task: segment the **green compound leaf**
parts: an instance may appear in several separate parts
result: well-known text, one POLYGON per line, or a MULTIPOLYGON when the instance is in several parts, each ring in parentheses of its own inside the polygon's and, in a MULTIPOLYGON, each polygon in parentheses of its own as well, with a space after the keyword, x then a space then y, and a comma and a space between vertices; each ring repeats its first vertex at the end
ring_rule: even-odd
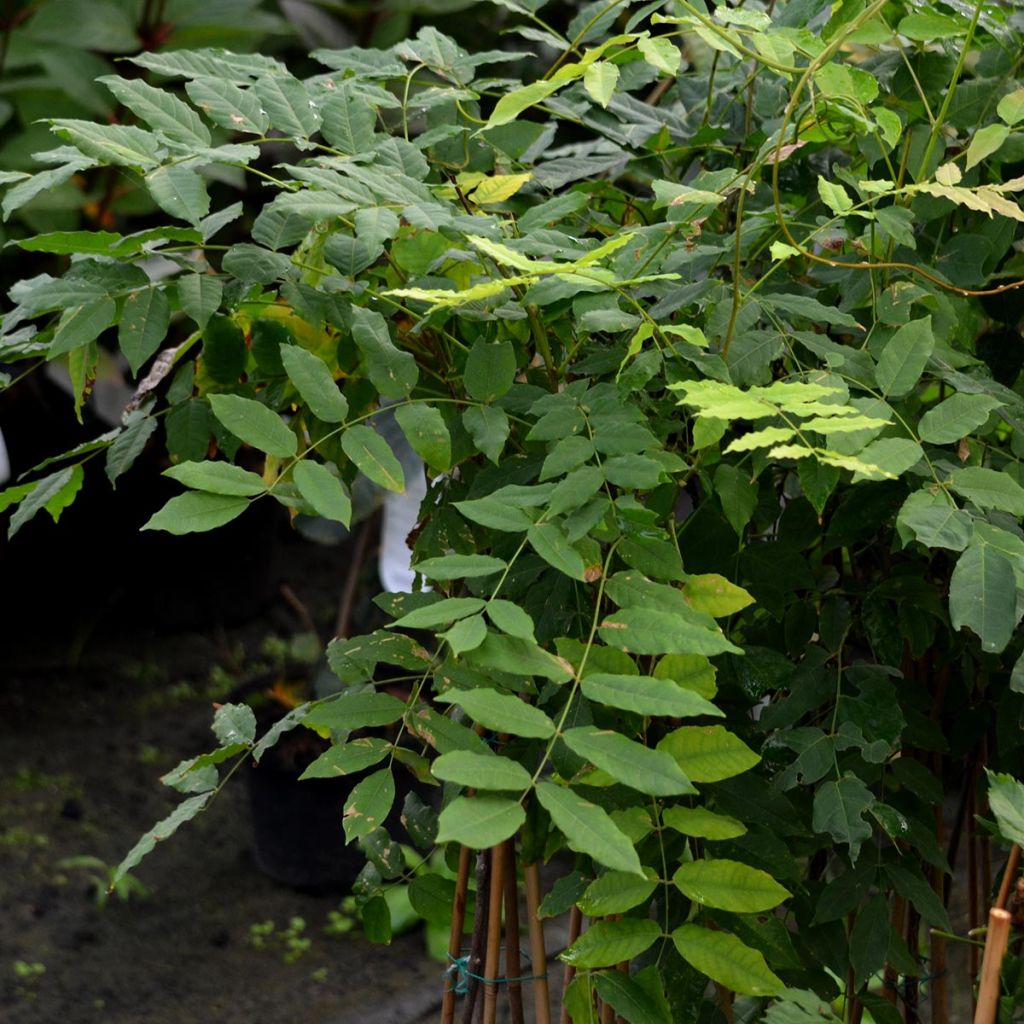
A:
POLYGON ((507 415, 502 409, 492 406, 473 406, 463 413, 462 421, 474 444, 491 462, 497 464, 510 432, 510 423, 507 415))
POLYGON ((393 774, 390 768, 385 768, 374 773, 362 781, 354 788, 345 804, 343 824, 346 839, 349 843, 356 838, 367 835, 383 825, 393 805, 395 796, 395 784, 393 774))
POLYGON ((441 412, 435 407, 422 403, 398 407, 395 411, 395 418, 412 448, 428 467, 432 473, 445 473, 451 466, 452 453, 450 435, 441 412))
POLYGON ((485 790, 525 791, 531 787, 531 776, 520 764, 506 757, 482 755, 467 751, 454 751, 436 758, 431 767, 432 774, 439 779, 485 790))
POLYGON ((996 818, 1000 833, 1006 840, 1024 846, 1024 785, 1010 775, 986 771, 989 785, 988 792, 990 807, 996 818))
POLYGON ((362 473, 371 480, 388 490, 400 493, 405 490, 405 480, 401 465, 388 444, 373 428, 363 425, 357 425, 348 429, 341 437, 342 449, 362 473))
POLYGON ((383 396, 398 399, 406 397, 416 384, 418 377, 418 370, 415 358, 412 354, 396 347, 392 341, 387 322, 380 314, 358 307, 352 307, 352 337, 365 360, 367 376, 383 396))
POLYGON ((215 394, 210 396, 210 402, 214 415, 228 430, 242 441, 268 454, 280 457, 294 456, 298 449, 297 437, 281 419, 279 415, 258 401, 240 396, 215 394))
POLYGON ((514 346, 508 341, 490 344, 478 339, 474 344, 468 356, 464 372, 464 383, 469 397, 488 405, 506 393, 512 385, 517 368, 514 346))
POLYGON ((157 168, 147 173, 144 180, 153 199, 166 213, 197 227, 210 210, 210 199, 204 178, 195 170, 176 164, 169 164, 157 168))
POLYGON ((966 467, 954 471, 950 477, 950 485, 954 491, 981 508, 1007 512, 1018 517, 1024 516, 1024 489, 1007 473, 984 467, 966 467))
POLYGON ((935 343, 930 315, 920 319, 911 321, 900 327, 886 344, 878 361, 875 376, 885 398, 899 398, 905 396, 915 387, 934 348, 935 343))
POLYGON ((674 884, 689 898, 704 905, 738 913, 756 913, 774 908, 792 894, 765 872, 731 860, 711 860, 703 859, 681 864, 673 878, 674 884))
POLYGON ((916 491, 910 495, 902 507, 897 518, 898 527, 910 531, 919 542, 929 547, 939 547, 961 552, 971 540, 974 521, 969 513, 956 507, 948 496, 943 494, 932 494, 926 491, 916 491))
POLYGON ((464 555, 454 554, 426 559, 415 564, 412 569, 429 579, 440 581, 485 577, 501 572, 507 568, 507 564, 503 560, 492 556, 468 554, 464 555))
POLYGON ((448 703, 457 703, 479 724, 493 731, 531 738, 547 739, 554 735, 555 727, 550 718, 541 710, 528 704, 521 698, 485 689, 469 690, 452 690, 440 695, 437 700, 448 703))
POLYGON ((607 107, 613 95, 619 79, 619 68, 613 63, 606 61, 598 61, 589 65, 584 73, 583 81, 586 92, 602 107, 607 107))
POLYGON ((119 326, 119 346, 128 362, 133 374, 137 374, 139 369, 157 350, 167 334, 169 322, 169 304, 166 294, 162 289, 151 287, 132 292, 125 301, 119 326))
POLYGON ((488 497, 484 498, 453 502, 461 514, 471 521, 488 528, 506 532, 523 532, 531 527, 532 521, 522 509, 513 506, 497 498, 488 497))
POLYGON ((657 968, 652 966, 642 970, 632 977, 620 971, 605 971, 592 977, 599 996, 604 1003, 612 1007, 616 1014, 629 1024, 672 1024, 671 1008, 666 1000, 657 968))
POLYGON ((216 494, 248 497, 264 493, 267 489, 265 482, 256 474, 229 463, 208 461, 204 462, 184 462, 165 470, 163 474, 191 488, 216 494))
POLYGON ((391 744, 381 739, 373 737, 363 737, 352 741, 333 745, 310 764, 300 776, 300 780, 315 778, 333 778, 359 772, 378 763, 384 758, 391 749, 391 744))
POLYGON ((198 491, 184 494, 173 498, 140 528, 144 530, 160 530, 178 535, 211 530, 223 525, 238 517, 250 504, 246 498, 198 491))
POLYGON ((102 76, 96 80, 106 86, 119 102, 168 138, 192 147, 201 148, 209 146, 211 142, 210 132, 194 109, 167 90, 154 87, 139 79, 127 79, 116 76, 102 76))
POLYGON ((577 902, 581 910, 589 916, 596 917, 622 913, 642 904, 650 897, 657 887, 657 882, 619 871, 608 871, 591 883, 577 902))
POLYGON ((713 704, 696 693, 679 686, 669 678, 593 673, 585 676, 581 684, 584 695, 590 700, 612 707, 645 715, 677 717, 691 717, 703 715, 722 717, 724 713, 713 704))
POLYGON ((816 832, 829 834, 836 842, 848 845, 852 864, 856 862, 862 843, 871 837, 872 829, 863 816, 874 802, 874 796, 859 778, 848 775, 836 781, 829 781, 821 784, 815 794, 813 809, 812 826, 816 832))
POLYGON ((581 937, 560 955, 561 960, 577 968, 594 968, 603 967, 634 959, 651 946, 661 936, 661 927, 656 921, 627 918, 617 921, 600 921, 593 923, 581 937))
POLYGON ((279 350, 280 360, 285 371, 314 416, 327 423, 343 423, 348 414, 348 403, 340 391, 328 367, 318 356, 296 345, 281 345, 279 350))
POLYGON ((406 708, 405 703, 388 694, 370 691, 344 693, 338 697, 318 704, 311 709, 303 719, 303 724, 310 728, 327 733, 347 733, 362 728, 388 725, 402 718, 406 708))
POLYGON ((458 655, 464 652, 475 650, 484 642, 487 636, 487 625, 482 615, 474 614, 457 622, 441 635, 448 644, 453 654, 458 655))
POLYGON ((439 816, 437 843, 454 842, 476 849, 491 847, 514 835, 522 826, 526 817, 523 808, 516 800, 492 796, 465 797, 461 795, 445 808, 439 816))
POLYGON ((753 751, 738 737, 720 725, 708 726, 684 726, 664 737, 658 744, 658 749, 670 753, 688 777, 695 782, 716 782, 741 774, 760 762, 760 756, 753 751))
POLYGON ((244 91, 229 81, 217 78, 198 77, 186 83, 186 92, 195 105, 201 110, 216 124, 231 131, 263 135, 269 126, 269 118, 261 108, 259 97, 253 91, 244 91))
POLYGON ((666 808, 662 814, 662 820, 666 826, 683 834, 716 841, 736 838, 745 834, 748 830, 739 820, 729 816, 716 813, 702 807, 691 808, 677 806, 666 808))
POLYGON ((875 894, 858 912, 850 937, 850 961, 854 968, 855 985, 858 989, 883 967, 890 940, 890 913, 887 899, 880 894, 875 894))
POLYGON ((951 622, 954 629, 969 628, 981 639, 982 649, 995 654, 1003 650, 1010 641, 1017 622, 1016 606, 1017 596, 1016 577, 1013 564, 1007 556, 989 543, 974 541, 968 545, 957 561, 950 582, 949 605, 951 622))
POLYGON ((614 731, 583 727, 567 730, 563 735, 564 742, 577 754, 609 774, 618 781, 642 792, 654 795, 677 795, 697 792, 670 753, 660 750, 653 750, 614 731))
POLYGON ((347 528, 351 525, 352 504, 343 484, 325 465, 307 459, 300 462, 294 467, 292 475, 294 483, 302 496, 319 516, 342 523, 347 528))
POLYGON ((445 598, 438 601, 415 609, 394 622, 392 626, 406 628, 433 628, 449 624, 457 620, 481 611, 487 602, 479 598, 445 598))
POLYGON ((672 612, 651 607, 629 607, 620 609, 602 621, 599 631, 603 640, 610 645, 634 654, 696 654, 713 655, 725 652, 741 653, 741 649, 732 644, 721 632, 695 624, 672 612))
POLYGON ((537 796, 542 806, 548 811, 555 825, 565 836, 569 846, 577 852, 585 854, 606 867, 633 875, 645 877, 638 857, 632 843, 603 809, 589 802, 570 789, 548 782, 541 782, 537 787, 537 796))
POLYGON ((220 278, 205 274, 194 273, 184 275, 178 279, 178 295, 182 310, 198 324, 200 328, 204 328, 212 315, 219 307, 223 291, 223 285, 220 278))
POLYGON ((984 394, 955 394, 924 414, 918 424, 918 433, 923 441, 940 444, 954 443, 970 434, 986 422, 992 411, 1004 405, 998 399, 984 394))
POLYGON ((486 610, 488 616, 494 625, 508 635, 531 642, 535 642, 534 629, 534 623, 530 616, 521 608, 512 602, 501 599, 493 599, 487 603, 486 610))
POLYGON ((762 954, 746 945, 734 936, 720 931, 712 931, 693 924, 684 924, 672 933, 672 939, 680 955, 701 973, 736 993, 757 996, 780 995, 785 985, 768 967, 762 954))
POLYGON ((256 720, 252 708, 244 704, 226 704, 217 708, 212 725, 212 730, 221 746, 234 746, 239 744, 251 746, 255 740, 256 720))
POLYGON ((528 527, 527 536, 530 544, 541 557, 560 572, 574 579, 582 581, 586 580, 586 567, 582 557, 569 541, 562 527, 554 522, 543 522, 528 527))
POLYGON ((179 804, 175 810, 141 837, 116 868, 111 878, 111 886, 116 885, 130 871, 140 863, 157 845, 170 837, 182 825, 191 820, 204 808, 214 794, 210 791, 192 797, 179 804))

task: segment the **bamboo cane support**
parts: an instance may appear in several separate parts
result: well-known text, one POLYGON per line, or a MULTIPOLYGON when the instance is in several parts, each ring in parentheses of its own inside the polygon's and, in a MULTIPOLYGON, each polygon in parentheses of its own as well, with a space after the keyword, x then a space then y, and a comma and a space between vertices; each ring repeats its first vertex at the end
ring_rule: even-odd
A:
MULTIPOLYGON (((932 977, 930 984, 931 1018, 933 1024, 948 1024, 947 946, 945 937, 930 933, 930 973, 932 977)), ((945 898, 945 874, 940 868, 934 868, 932 872, 932 887, 938 899, 943 902, 945 898)), ((936 807, 934 816, 937 841, 941 847, 945 842, 945 827, 942 804, 936 807)), ((934 754, 933 769, 936 776, 941 780, 943 776, 942 754, 934 754)), ((940 674, 940 694, 944 696, 946 681, 948 677, 948 667, 940 674)))
MULTIPOLYGON (((467 847, 460 848, 456 886, 455 890, 448 950, 450 964, 454 964, 460 953, 467 901, 471 852, 467 847)), ((444 992, 442 1005, 441 1024, 454 1024, 456 998, 455 985, 453 980, 449 980, 444 992)))
MULTIPOLYGON (((967 816, 968 886, 968 930, 973 931, 980 926, 978 886, 978 870, 977 851, 978 847, 975 818, 976 806, 976 788, 977 772, 972 773, 972 781, 968 799, 967 816)), ((979 964, 977 946, 971 946, 969 950, 969 971, 972 988, 977 979, 979 964)))
MULTIPOLYGON (((468 968, 472 974, 479 975, 483 966, 488 920, 488 900, 484 895, 489 892, 491 861, 488 851, 481 851, 477 853, 476 876, 476 900, 473 933, 471 941, 468 968)), ((473 1024, 480 986, 478 979, 471 976, 468 986, 468 991, 463 1011, 462 1024, 473 1024)))
MULTIPOLYGON (((919 980, 917 976, 906 978, 904 998, 905 1006, 905 1024, 918 1024, 920 1019, 918 1011, 919 1001, 919 980)), ((907 929, 906 938, 909 954, 919 964, 920 942, 920 915, 913 907, 908 905, 907 916, 907 929)))
MULTIPOLYGON (((563 974, 562 999, 562 1006, 560 1018, 560 1024, 570 1024, 568 1012, 565 1002, 566 993, 571 983, 575 973, 575 969, 571 964, 566 964, 563 974)), ((575 905, 570 912, 568 945, 572 945, 579 937, 582 929, 582 912, 575 905)))
POLYGON ((974 1024, 996 1024, 1000 989, 1000 973, 1008 942, 1011 919, 1011 914, 1005 910, 993 906, 989 913, 988 924, 981 975, 981 979, 974 1018, 974 1024))
MULTIPOLYGON (((894 1005, 898 1005, 898 972, 887 962, 884 969, 882 995, 886 1000, 894 1005)), ((898 934, 903 934, 906 906, 906 902, 902 897, 896 896, 893 901, 893 906, 891 916, 891 930, 898 934)))
POLYGON ((505 965, 508 982, 508 989, 511 1024, 524 1024, 525 1020, 521 980, 516 980, 522 976, 520 949, 519 893, 514 838, 505 841, 504 898, 506 927, 505 940, 505 965))
POLYGON ((536 1024, 551 1024, 550 1000, 547 959, 545 947, 543 925, 539 917, 540 899, 539 871, 537 864, 533 863, 524 867, 524 877, 530 941, 532 973, 535 977, 532 983, 534 998, 535 1016, 536 1024))
POLYGON ((1000 909, 1006 909, 1010 894, 1020 867, 1021 847, 1015 844, 1011 849, 1007 863, 1005 868, 995 906, 1000 909))
POLYGON ((504 844, 494 847, 491 851, 491 870, 486 955, 484 976, 487 980, 484 985, 483 1024, 496 1024, 498 985, 496 980, 500 974, 502 931, 502 906, 504 898, 504 885, 505 865, 504 844))

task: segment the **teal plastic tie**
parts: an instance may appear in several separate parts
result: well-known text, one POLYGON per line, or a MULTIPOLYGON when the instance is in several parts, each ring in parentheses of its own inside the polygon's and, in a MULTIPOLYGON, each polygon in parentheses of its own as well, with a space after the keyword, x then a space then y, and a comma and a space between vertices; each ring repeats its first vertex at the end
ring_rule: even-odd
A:
POLYGON ((445 973, 445 977, 449 982, 449 991, 453 991, 458 995, 466 995, 469 990, 469 982, 473 980, 490 985, 505 985, 543 979, 547 975, 527 975, 516 977, 506 977, 488 978, 473 972, 469 970, 470 955, 455 957, 448 953, 450 964, 445 973), (450 985, 450 979, 454 979, 454 986, 450 985))

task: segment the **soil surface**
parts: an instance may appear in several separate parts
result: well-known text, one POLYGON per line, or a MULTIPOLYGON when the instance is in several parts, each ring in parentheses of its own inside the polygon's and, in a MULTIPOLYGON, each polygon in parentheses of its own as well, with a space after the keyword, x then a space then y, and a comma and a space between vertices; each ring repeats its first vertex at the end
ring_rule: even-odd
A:
MULTIPOLYGON (((55 618, 39 639, 7 636, 0 689, 0 1019, 10 1024, 317 1024, 408 1024, 435 1017, 443 985, 443 965, 428 959, 420 930, 396 938, 390 948, 371 945, 354 932, 339 936, 325 932, 342 897, 298 892, 271 881, 254 864, 246 787, 238 772, 208 810, 155 850, 132 874, 143 891, 100 905, 109 870, 181 798, 157 780, 180 761, 217 745, 209 731, 213 702, 225 700, 239 681, 274 669, 289 638, 307 631, 311 619, 322 637, 330 636, 348 566, 346 548, 306 544, 290 533, 277 541, 277 567, 261 613, 239 626, 207 620, 170 633, 90 598, 88 579, 79 580, 83 615, 76 621, 55 618), (310 949, 289 963, 281 933, 298 917, 310 949), (252 926, 273 921, 275 934, 259 949, 252 942, 252 926)), ((226 558, 219 571, 230 575, 233 563, 226 558)), ((236 557, 252 562, 251 548, 236 557)))

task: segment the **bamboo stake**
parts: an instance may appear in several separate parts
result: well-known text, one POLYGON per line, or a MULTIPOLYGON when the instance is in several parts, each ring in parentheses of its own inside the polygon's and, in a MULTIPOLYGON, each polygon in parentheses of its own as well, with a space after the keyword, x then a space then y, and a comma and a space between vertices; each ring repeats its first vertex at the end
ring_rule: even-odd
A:
POLYGON ((506 927, 506 974, 509 979, 508 989, 511 1024, 524 1024, 525 1020, 521 980, 515 980, 522 976, 522 969, 519 944, 520 938, 519 905, 518 885, 514 839, 510 838, 504 843, 505 859, 505 881, 504 896, 506 927))
POLYGON ((989 914, 980 985, 974 1019, 974 1024, 995 1024, 997 1017, 1000 988, 1000 973, 1008 942, 1011 919, 1011 914, 1005 910, 993 906, 989 914))
POLYGON ((1011 849, 1007 863, 1005 868, 995 906, 1000 909, 1006 908, 1012 886, 1019 869, 1021 854, 1021 847, 1015 844, 1011 849))
MULTIPOLYGON (((566 964, 563 975, 562 1000, 562 1006, 560 1018, 560 1024, 570 1024, 568 1010, 565 1001, 565 996, 575 974, 575 969, 571 964, 566 964)), ((572 945, 579 937, 582 929, 582 913, 578 907, 574 906, 570 913, 568 945, 572 945)))
MULTIPOLYGON (((981 893, 984 904, 988 905, 992 898, 992 862, 991 841, 986 831, 979 837, 979 854, 981 865, 981 893)), ((985 765, 989 763, 989 749, 988 736, 982 738, 981 764, 985 765)), ((988 810, 987 797, 983 802, 982 809, 983 814, 988 810)))
MULTIPOLYGON (((930 983, 931 1013, 932 1024, 948 1024, 947 958, 946 937, 930 933, 930 973, 933 979, 930 983)), ((939 900, 943 902, 945 895, 945 876, 941 869, 935 867, 932 872, 932 887, 939 900)), ((942 805, 935 808, 935 819, 936 837, 940 846, 946 841, 942 805)), ((936 753, 933 764, 936 776, 942 779, 942 756, 936 753)))
MULTIPOLYGON (((968 887, 969 932, 980 927, 978 887, 977 839, 975 818, 976 804, 976 785, 977 773, 973 772, 968 800, 967 817, 968 887)), ((969 971, 972 988, 977 979, 979 965, 977 947, 971 946, 969 952, 969 971)))
MULTIPOLYGON (((894 1005, 898 1005, 898 972, 887 962, 884 969, 882 995, 886 1000, 894 1005)), ((906 902, 902 897, 897 896, 894 898, 891 919, 891 930, 898 934, 903 934, 906 902)))
POLYGON ((500 971, 502 928, 502 906, 504 894, 505 857, 503 844, 491 849, 491 876, 490 881, 486 960, 484 976, 487 980, 484 984, 483 1024, 496 1024, 498 985, 497 981, 500 971))
MULTIPOLYGON (((466 847, 460 847, 458 871, 454 899, 448 949, 450 965, 454 965, 460 953, 468 892, 469 874, 471 851, 466 847)), ((453 977, 445 988, 442 1005, 441 1024, 453 1024, 454 1020, 456 999, 456 985, 453 977)))
MULTIPOLYGON (((905 1024, 918 1024, 919 1018, 918 1010, 919 988, 919 980, 917 976, 906 978, 904 999, 905 1005, 905 1024)), ((920 925, 920 915, 912 906, 908 906, 907 919, 907 933, 906 937, 909 954, 915 961, 919 963, 920 941, 919 931, 920 925)))
POLYGON ((536 1024, 551 1024, 550 1001, 547 958, 545 948, 543 925, 539 917, 540 897, 539 873, 537 864, 533 863, 524 867, 524 876, 531 951, 531 969, 534 976, 533 987, 536 1024))
MULTIPOLYGON (((484 895, 489 889, 491 862, 487 851, 479 851, 477 855, 476 874, 476 899, 473 934, 471 941, 468 968, 472 975, 479 975, 483 965, 485 936, 487 932, 488 914, 488 902, 484 895)), ((473 1024, 480 985, 476 977, 470 977, 467 996, 463 1010, 462 1024, 473 1024)))

